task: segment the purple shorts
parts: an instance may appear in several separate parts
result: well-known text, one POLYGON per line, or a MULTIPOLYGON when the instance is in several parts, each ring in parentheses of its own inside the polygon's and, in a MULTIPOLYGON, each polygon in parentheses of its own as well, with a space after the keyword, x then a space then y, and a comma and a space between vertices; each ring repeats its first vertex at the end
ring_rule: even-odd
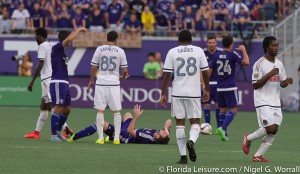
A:
POLYGON ((65 83, 57 82, 52 82, 54 83, 50 83, 50 93, 52 101, 52 105, 53 107, 57 105, 62 106, 70 106, 71 104, 71 97, 69 88, 69 84, 65 83))
POLYGON ((237 90, 233 90, 229 91, 218 91, 218 104, 219 108, 227 108, 229 109, 234 108, 238 106, 238 95, 237 90))
MULTIPOLYGON (((130 119, 125 120, 125 122, 122 122, 121 125, 120 139, 121 143, 125 143, 125 142, 129 136, 129 132, 128 134, 127 130, 132 120, 132 118, 128 118, 130 119)), ((109 136, 110 141, 113 141, 114 139, 114 135, 115 129, 113 125, 109 124, 108 128, 105 132, 105 134, 109 136)))
MULTIPOLYGON (((201 103, 204 104, 211 104, 212 101, 214 101, 214 103, 218 103, 217 90, 217 85, 209 85, 210 89, 210 99, 208 101, 204 102, 201 103)), ((202 92, 202 97, 203 95, 203 90, 202 92)))

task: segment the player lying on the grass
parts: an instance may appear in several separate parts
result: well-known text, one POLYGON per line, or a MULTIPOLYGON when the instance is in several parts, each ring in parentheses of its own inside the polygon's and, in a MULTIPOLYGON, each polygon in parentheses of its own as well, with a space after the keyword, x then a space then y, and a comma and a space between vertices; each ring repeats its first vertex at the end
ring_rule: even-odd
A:
MULTIPOLYGON (((51 59, 51 50, 52 46, 50 44, 47 40, 47 38, 48 34, 46 29, 44 28, 38 28, 35 32, 35 38, 38 45, 38 48, 37 57, 39 61, 31 80, 28 86, 28 89, 31 93, 33 90, 33 86, 36 79, 39 74, 41 75, 41 79, 42 95, 40 107, 40 113, 36 126, 35 131, 25 135, 24 138, 30 138, 39 139, 40 137, 40 133, 48 117, 48 112, 51 111, 52 106, 51 105, 51 96, 49 91, 49 87, 51 79, 52 74, 51 59)), ((73 131, 69 129, 68 129, 67 125, 66 124, 62 127, 68 132, 73 131)))
MULTIPOLYGON (((140 105, 135 105, 133 110, 134 112, 134 116, 133 118, 132 114, 127 112, 124 116, 121 126, 120 138, 120 142, 123 143, 128 143, 151 144, 168 144, 169 140, 169 130, 171 127, 171 121, 169 118, 165 123, 164 128, 160 130, 144 128, 139 129, 135 129, 136 123, 136 122, 139 117, 143 112, 144 111, 140 109, 140 105)), ((69 138, 68 142, 74 142, 74 141, 87 136, 93 135, 97 130, 96 124, 92 124, 91 126, 85 128, 77 133, 73 134, 74 135, 69 138)), ((114 140, 114 136, 115 130, 114 126, 106 122, 105 121, 103 128, 104 133, 108 136, 106 140, 107 141, 112 141, 114 140)))
POLYGON ((284 88, 293 83, 293 79, 287 76, 285 69, 281 61, 276 57, 278 53, 279 49, 279 43, 277 39, 273 36, 269 36, 264 38, 263 43, 263 47, 265 54, 253 65, 253 69, 252 80, 254 91, 254 102, 257 114, 258 119, 259 129, 249 135, 247 134, 244 135, 244 140, 242 148, 245 154, 249 154, 251 142, 260 138, 263 138, 263 141, 260 147, 253 157, 252 160, 256 162, 268 162, 270 161, 262 157, 267 151, 272 144, 274 140, 275 136, 282 121, 282 115, 280 97, 280 87, 284 88))

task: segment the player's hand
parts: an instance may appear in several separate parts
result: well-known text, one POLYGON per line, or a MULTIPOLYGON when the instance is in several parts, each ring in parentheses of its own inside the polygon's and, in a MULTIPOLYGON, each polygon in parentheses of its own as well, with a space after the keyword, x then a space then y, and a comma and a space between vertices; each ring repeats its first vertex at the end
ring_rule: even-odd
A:
POLYGON ((208 101, 210 98, 210 93, 208 91, 204 91, 204 92, 202 100, 204 102, 208 101))
POLYGON ((130 76, 127 72, 125 75, 119 77, 122 79, 126 79, 130 76))
POLYGON ((274 68, 269 72, 271 76, 273 76, 279 73, 279 69, 278 68, 274 68))
POLYGON ((166 109, 167 99, 166 95, 161 95, 160 102, 161 106, 165 107, 166 109))
POLYGON ((289 84, 293 84, 293 78, 289 77, 286 79, 287 84, 288 83, 289 84))
POLYGON ((236 49, 240 51, 242 51, 246 50, 245 46, 243 45, 239 45, 236 49))
POLYGON ((28 91, 32 92, 33 90, 33 82, 30 82, 29 86, 28 84, 28 91))
POLYGON ((91 80, 88 85, 87 91, 89 91, 92 87, 94 84, 93 80, 92 82, 91 80))
POLYGON ((85 32, 86 30, 86 28, 85 27, 82 27, 78 28, 78 31, 81 32, 85 32))
POLYGON ((139 117, 143 112, 143 110, 141 110, 141 106, 139 104, 135 104, 137 105, 134 105, 134 110, 133 108, 134 116, 135 117, 139 117))

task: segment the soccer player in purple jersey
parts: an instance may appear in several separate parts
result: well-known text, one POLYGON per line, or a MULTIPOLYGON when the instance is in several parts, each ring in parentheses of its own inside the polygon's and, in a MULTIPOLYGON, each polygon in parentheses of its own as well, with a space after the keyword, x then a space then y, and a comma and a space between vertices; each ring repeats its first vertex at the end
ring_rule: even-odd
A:
POLYGON ((230 124, 233 120, 238 110, 238 101, 237 88, 235 80, 235 75, 236 63, 244 65, 249 65, 249 58, 244 45, 240 45, 237 49, 243 53, 243 59, 239 54, 234 51, 232 51, 233 47, 233 37, 229 35, 230 36, 224 36, 222 40, 223 50, 215 54, 209 64, 209 75, 213 70, 217 70, 218 77, 217 82, 217 86, 218 104, 220 108, 220 112, 219 119, 221 125, 217 130, 217 132, 220 136, 222 141, 226 141, 229 140, 227 136, 227 129, 230 124))
POLYGON ((68 74, 67 65, 69 58, 66 56, 65 49, 71 42, 79 32, 83 32, 87 30, 82 27, 71 33, 68 31, 63 30, 59 32, 58 36, 59 42, 52 47, 51 57, 52 71, 52 75, 50 85, 50 92, 52 100, 52 105, 54 108, 51 119, 51 128, 52 136, 51 141, 56 142, 67 141, 62 135, 61 131, 62 127, 66 121, 71 110, 71 97, 69 87, 69 81, 68 74))
MULTIPOLYGON (((140 105, 135 105, 133 110, 134 112, 134 118, 131 113, 126 113, 124 116, 121 127, 120 137, 120 142, 123 143, 127 143, 150 144, 168 144, 169 140, 169 131, 171 127, 171 121, 169 118, 165 123, 164 129, 159 130, 146 128, 136 129, 135 130, 136 122, 139 117, 143 112, 141 109, 140 105)), ((93 135, 97 130, 97 127, 94 123, 90 126, 85 128, 77 133, 73 134, 68 140, 68 142, 74 142, 74 141, 87 136, 93 135)), ((109 136, 106 138, 106 142, 112 141, 114 140, 114 136, 115 130, 114 126, 110 124, 107 122, 105 122, 103 128, 104 133, 109 136)))
MULTIPOLYGON (((212 70, 212 72, 210 76, 209 84, 210 90, 210 99, 207 101, 202 103, 204 107, 204 112, 205 122, 210 124, 210 119, 211 115, 210 114, 211 102, 213 101, 215 104, 215 111, 217 126, 217 128, 221 126, 219 122, 219 116, 220 110, 218 106, 217 93, 217 80, 218 76, 216 68, 215 70, 212 70)), ((217 39, 215 35, 209 35, 207 39, 207 48, 204 48, 203 50, 206 56, 208 63, 212 60, 213 56, 223 49, 217 47, 217 39)))

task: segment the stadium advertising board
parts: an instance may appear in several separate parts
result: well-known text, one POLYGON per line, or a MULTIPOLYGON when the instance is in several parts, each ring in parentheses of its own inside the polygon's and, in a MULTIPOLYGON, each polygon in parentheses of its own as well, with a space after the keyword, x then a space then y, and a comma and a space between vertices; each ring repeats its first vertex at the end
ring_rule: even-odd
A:
MULTIPOLYGON (((143 108, 152 109, 163 109, 159 103, 159 99, 161 91, 162 84, 162 80, 131 80, 130 79, 121 81, 121 94, 122 104, 123 108, 132 108, 134 104, 141 104, 143 108)), ((41 91, 40 82, 38 78, 34 87, 34 91, 31 93, 27 91, 27 86, 31 78, 23 77, 10 77, 0 76, 0 105, 5 106, 39 106, 41 95, 41 91)), ((87 91, 87 86, 90 78, 82 78, 70 77, 70 87, 72 99, 72 107, 93 108, 93 90, 87 91)), ((238 89, 239 101, 240 106, 239 110, 244 111, 254 111, 253 100, 253 91, 252 87, 250 83, 238 83, 239 91, 238 89)), ((170 109, 171 96, 171 86, 168 89, 168 109, 170 109)))

